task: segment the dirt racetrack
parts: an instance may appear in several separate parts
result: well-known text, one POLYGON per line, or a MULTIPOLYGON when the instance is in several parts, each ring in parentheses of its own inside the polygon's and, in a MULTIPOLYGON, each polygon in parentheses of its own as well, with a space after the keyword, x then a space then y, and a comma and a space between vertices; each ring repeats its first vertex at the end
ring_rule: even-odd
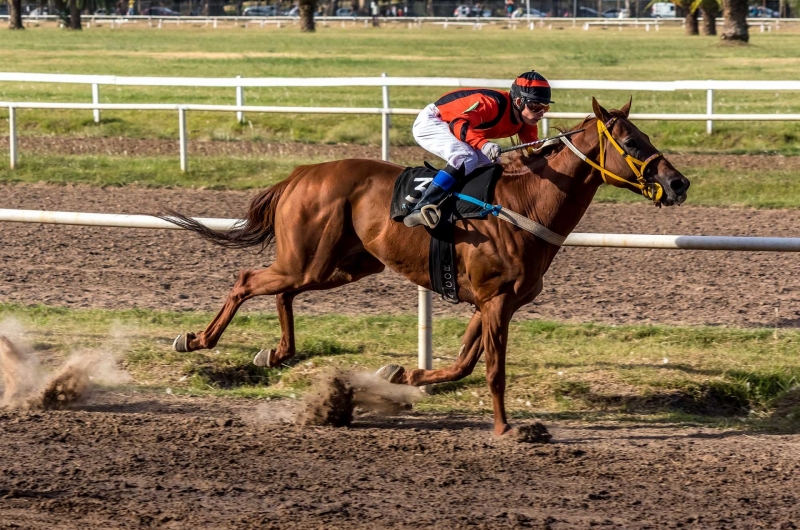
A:
MULTIPOLYGON (((588 322, 694 324, 797 327, 800 323, 800 265, 795 254, 563 248, 545 278, 545 290, 534 303, 522 308, 516 317, 588 322)), ((242 268, 264 267, 271 259, 270 254, 224 250, 185 232, 1 223, 0 260, 7 265, 0 269, 0 300, 25 304, 39 303, 71 307, 122 308, 138 307, 217 311, 242 268)), ((98 189, 86 186, 0 185, 3 208, 14 208, 119 213, 153 213, 165 205, 193 216, 241 217, 253 192, 119 188, 98 189)), ((630 205, 593 204, 577 231, 719 235, 800 236, 800 213, 793 210, 757 210, 690 207, 656 209, 646 203, 630 205)), ((399 276, 389 271, 334 291, 309 293, 299 296, 295 304, 297 314, 342 312, 352 314, 391 314, 416 312, 417 290, 399 276)), ((436 301, 435 314, 467 315, 472 309, 464 304, 455 306, 436 301)), ((274 311, 272 299, 264 298, 248 302, 243 309, 274 311)))
MULTIPOLYGON (((303 428, 281 423, 293 402, 261 402, 104 391, 76 410, 43 412, 0 411, 0 528, 511 528, 687 528, 710 529, 800 527, 800 438, 796 435, 768 435, 661 424, 544 421, 555 438, 549 445, 530 445, 494 439, 490 431, 491 418, 408 414, 398 418, 358 417, 351 429, 303 428)), ((791 254, 587 249, 566 248, 557 256, 538 301, 518 312, 519 318, 626 323, 644 322, 797 327, 800 323, 797 256, 791 254)), ((32 225, 1 223, 0 230, 0 301, 70 307, 217 310, 240 268, 264 266, 271 256, 220 249, 183 232, 32 225)), ((166 205, 192 215, 239 217, 252 192, 94 188, 80 186, 0 185, 0 207, 146 214, 166 205)), ((623 206, 595 204, 579 227, 579 231, 799 236, 800 212, 685 207, 659 210, 645 204, 623 206)), ((416 312, 416 288, 389 272, 335 291, 305 295, 296 301, 297 313, 395 314, 416 312)), ((438 315, 468 314, 470 307, 434 304, 438 315)), ((244 310, 273 310, 272 299, 250 301, 244 310)))
POLYGON ((596 526, 614 528, 791 529, 800 526, 800 440, 795 436, 750 435, 738 432, 667 426, 548 423, 555 440, 548 445, 520 444, 492 438, 486 418, 446 416, 361 417, 349 429, 301 428, 282 424, 274 418, 285 404, 258 405, 244 401, 105 393, 96 404, 66 412, 0 412, 0 528, 326 528, 586 528, 596 526))

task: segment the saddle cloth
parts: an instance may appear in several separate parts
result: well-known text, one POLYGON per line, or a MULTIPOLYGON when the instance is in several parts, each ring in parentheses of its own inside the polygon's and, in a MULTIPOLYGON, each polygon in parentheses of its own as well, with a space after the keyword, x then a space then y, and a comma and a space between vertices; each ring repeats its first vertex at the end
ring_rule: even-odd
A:
MULTIPOLYGON (((454 218, 480 218, 481 207, 465 201, 457 201, 452 195, 440 205, 442 217, 435 229, 427 229, 431 236, 429 256, 429 273, 433 290, 441 295, 444 300, 451 303, 459 303, 458 296, 456 257, 454 241, 454 218)), ((401 221, 413 208, 438 171, 426 163, 426 167, 408 167, 400 174, 395 183, 390 212, 391 219, 401 221)), ((483 202, 490 202, 496 181, 502 173, 502 166, 494 164, 477 168, 468 182, 456 184, 452 191, 473 197, 483 202)))

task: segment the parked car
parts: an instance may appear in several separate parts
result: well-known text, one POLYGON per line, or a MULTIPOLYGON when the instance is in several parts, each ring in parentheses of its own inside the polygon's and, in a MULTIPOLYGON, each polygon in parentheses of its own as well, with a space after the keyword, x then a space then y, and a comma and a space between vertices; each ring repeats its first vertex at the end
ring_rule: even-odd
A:
POLYGON ((41 7, 39 8, 33 9, 28 15, 28 16, 33 17, 48 16, 48 11, 47 7, 41 7))
MULTIPOLYGON (((524 8, 518 8, 511 14, 512 18, 527 18, 528 15, 524 8)), ((539 10, 530 7, 530 17, 536 17, 543 18, 548 16, 547 14, 539 10)))
POLYGON ((779 12, 763 6, 751 6, 748 13, 748 17, 755 18, 779 18, 780 14, 779 12))
POLYGON ((600 16, 598 12, 595 10, 591 8, 585 7, 579 7, 577 16, 580 17, 595 17, 595 18, 600 16))
POLYGON ((658 2, 653 4, 652 8, 651 17, 658 18, 676 18, 676 8, 675 4, 668 2, 658 2))
POLYGON ((289 9, 282 12, 282 16, 298 17, 299 15, 299 6, 293 6, 293 7, 289 9))
POLYGON ((154 6, 146 9, 141 12, 142 15, 147 16, 173 17, 180 16, 180 13, 174 11, 168 8, 159 6, 154 6))
POLYGON ((602 13, 602 17, 607 18, 629 18, 630 16, 629 10, 623 8, 621 9, 612 8, 607 10, 602 13))
POLYGON ((7 15, 9 15, 9 8, 8 4, 0 4, 0 16, 7 15))
POLYGON ((243 12, 243 16, 264 17, 273 16, 277 16, 277 10, 276 6, 272 5, 266 5, 264 6, 254 6, 245 8, 243 12))
POLYGON ((335 16, 340 17, 351 17, 355 16, 353 9, 349 7, 341 7, 336 10, 335 15, 335 16))

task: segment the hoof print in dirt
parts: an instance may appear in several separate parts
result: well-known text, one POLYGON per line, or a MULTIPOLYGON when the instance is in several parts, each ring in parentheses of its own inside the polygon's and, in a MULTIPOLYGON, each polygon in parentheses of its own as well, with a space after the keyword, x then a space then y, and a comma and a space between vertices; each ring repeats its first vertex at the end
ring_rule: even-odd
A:
POLYGON ((536 422, 533 424, 516 427, 512 433, 508 433, 514 441, 524 443, 538 443, 545 444, 551 442, 552 436, 541 422, 536 422))
POLYGON ((305 401, 305 410, 301 417, 301 424, 307 426, 326 426, 343 427, 351 425, 354 411, 353 388, 342 373, 337 370, 325 373, 319 376, 306 396, 305 401))

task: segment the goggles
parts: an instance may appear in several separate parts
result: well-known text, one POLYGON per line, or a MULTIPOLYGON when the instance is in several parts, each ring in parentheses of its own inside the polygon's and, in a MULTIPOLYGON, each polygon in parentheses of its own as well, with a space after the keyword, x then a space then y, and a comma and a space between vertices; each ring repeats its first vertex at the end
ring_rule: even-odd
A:
POLYGON ((527 101, 523 104, 527 109, 535 113, 542 112, 548 112, 550 109, 550 105, 531 101, 527 101))

